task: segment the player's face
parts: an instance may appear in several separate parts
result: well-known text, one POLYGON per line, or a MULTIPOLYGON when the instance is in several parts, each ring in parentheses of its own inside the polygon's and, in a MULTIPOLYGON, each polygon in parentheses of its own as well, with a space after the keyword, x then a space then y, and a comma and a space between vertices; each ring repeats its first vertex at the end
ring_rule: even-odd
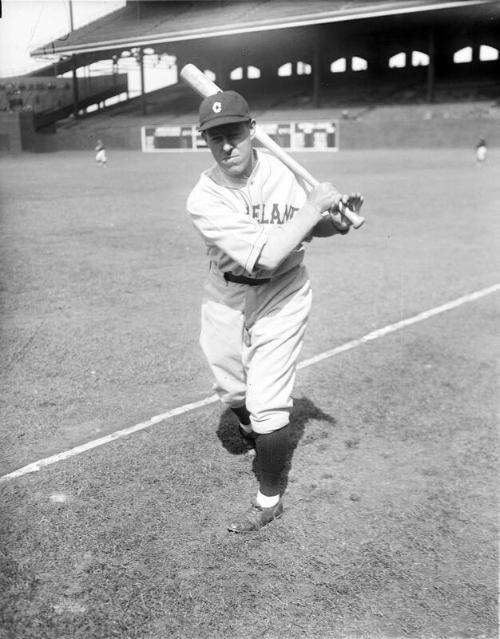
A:
POLYGON ((210 150, 214 158, 224 173, 232 177, 241 178, 248 177, 252 171, 253 165, 253 158, 252 139, 256 123, 252 120, 251 122, 245 122, 229 124, 211 128, 205 132, 205 139, 210 150))

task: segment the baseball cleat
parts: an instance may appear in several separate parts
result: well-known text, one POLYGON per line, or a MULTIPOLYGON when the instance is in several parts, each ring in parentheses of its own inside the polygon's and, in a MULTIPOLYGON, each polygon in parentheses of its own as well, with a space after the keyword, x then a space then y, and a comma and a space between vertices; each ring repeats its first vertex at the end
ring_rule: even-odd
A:
POLYGON ((237 517, 228 524, 228 531, 238 533, 248 533, 257 531, 268 524, 272 521, 281 517, 283 513, 283 504, 281 498, 276 506, 269 508, 262 508, 253 501, 251 507, 239 517, 237 517))

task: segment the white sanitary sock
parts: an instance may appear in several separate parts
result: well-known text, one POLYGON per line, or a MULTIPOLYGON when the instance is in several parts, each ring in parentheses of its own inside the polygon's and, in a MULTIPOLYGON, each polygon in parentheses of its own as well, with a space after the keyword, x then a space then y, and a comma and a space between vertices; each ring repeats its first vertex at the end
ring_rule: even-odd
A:
POLYGON ((257 505, 263 508, 270 508, 276 506, 280 499, 280 495, 270 496, 266 496, 262 494, 259 489, 257 494, 256 501, 257 505))

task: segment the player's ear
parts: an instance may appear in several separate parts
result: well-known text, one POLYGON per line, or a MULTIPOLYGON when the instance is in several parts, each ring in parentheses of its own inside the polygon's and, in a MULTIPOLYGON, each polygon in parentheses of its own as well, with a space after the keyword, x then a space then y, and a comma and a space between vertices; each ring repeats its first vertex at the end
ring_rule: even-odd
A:
POLYGON ((251 119, 249 122, 249 126, 250 136, 251 140, 255 135, 256 129, 256 123, 255 119, 251 119))

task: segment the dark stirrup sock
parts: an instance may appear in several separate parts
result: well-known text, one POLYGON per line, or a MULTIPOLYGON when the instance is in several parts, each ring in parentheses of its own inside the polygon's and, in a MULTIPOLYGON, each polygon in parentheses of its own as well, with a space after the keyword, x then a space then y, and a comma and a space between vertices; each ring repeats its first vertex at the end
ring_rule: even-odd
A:
POLYGON ((289 423, 286 426, 269 434, 259 434, 256 438, 256 443, 257 461, 260 471, 260 490, 264 496, 273 496, 280 493, 280 485, 281 475, 286 465, 288 450, 289 428, 289 423))

